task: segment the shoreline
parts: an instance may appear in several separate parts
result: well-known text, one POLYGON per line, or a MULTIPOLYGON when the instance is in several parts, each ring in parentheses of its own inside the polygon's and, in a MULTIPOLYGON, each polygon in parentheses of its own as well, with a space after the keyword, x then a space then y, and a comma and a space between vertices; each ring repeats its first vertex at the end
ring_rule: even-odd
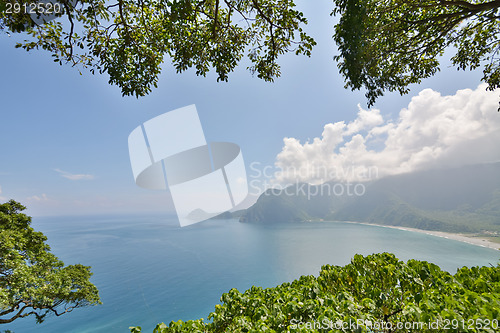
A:
POLYGON ((331 221, 334 222, 339 222, 361 224, 365 225, 382 227, 402 230, 405 231, 416 232, 444 238, 462 242, 474 245, 492 249, 500 251, 500 243, 496 243, 482 237, 475 237, 468 235, 462 234, 458 234, 447 232, 436 231, 426 230, 408 227, 384 225, 372 223, 363 222, 347 221, 331 221))

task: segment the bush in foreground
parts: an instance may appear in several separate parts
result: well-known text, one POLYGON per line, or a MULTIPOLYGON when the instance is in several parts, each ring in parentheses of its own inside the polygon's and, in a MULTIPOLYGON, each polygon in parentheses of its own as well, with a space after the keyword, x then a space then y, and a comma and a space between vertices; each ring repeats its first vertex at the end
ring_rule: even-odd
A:
MULTIPOLYGON (((356 255, 348 266, 323 266, 319 276, 302 276, 297 280, 272 288, 253 287, 243 293, 233 289, 222 295, 221 302, 207 318, 212 322, 205 322, 201 319, 196 320, 171 322, 168 326, 163 323, 157 325, 153 333, 182 332, 393 332, 499 332, 500 325, 500 266, 461 268, 453 275, 428 262, 415 260, 401 261, 389 252, 367 256, 356 255)), ((140 327, 130 327, 132 333, 142 332, 140 327)))

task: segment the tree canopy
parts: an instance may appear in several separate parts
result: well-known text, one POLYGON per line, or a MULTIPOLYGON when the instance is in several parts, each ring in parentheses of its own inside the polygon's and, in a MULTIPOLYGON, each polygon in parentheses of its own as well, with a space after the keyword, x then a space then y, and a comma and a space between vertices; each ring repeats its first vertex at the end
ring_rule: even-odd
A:
POLYGON ((278 56, 288 52, 309 55, 315 41, 302 30, 307 21, 302 13, 294 9, 295 5, 292 0, 122 0, 113 1, 103 0, 62 0, 61 10, 52 16, 25 13, 22 5, 20 13, 6 10, 6 3, 28 3, 28 0, 8 0, 0 9, 0 27, 9 32, 25 32, 34 38, 16 45, 27 50, 44 49, 52 53, 56 62, 89 67, 91 72, 97 71, 109 74, 109 83, 118 85, 124 95, 144 96, 150 92, 152 86, 156 87, 164 56, 170 61, 179 73, 193 67, 197 74, 205 76, 211 68, 215 69, 219 80, 225 81, 246 53, 251 62, 250 71, 266 81, 271 81, 281 73, 277 60, 278 56), (52 21, 53 16, 61 18, 52 21), (67 22, 63 24, 63 16, 67 22))
MULTIPOLYGON (((205 76, 212 68, 217 74, 217 80, 227 81, 229 75, 245 56, 250 60, 249 71, 268 82, 281 75, 278 56, 288 52, 309 56, 316 41, 303 30, 307 21, 302 12, 296 10, 294 0, 37 0, 44 3, 55 3, 50 8, 45 5, 32 9, 32 0, 0 0, 0 29, 8 33, 25 32, 31 38, 16 45, 27 50, 43 49, 52 53, 54 61, 109 74, 109 83, 118 85, 124 95, 145 96, 157 85, 162 62, 169 60, 179 73, 193 67, 197 74, 205 76)), ((447 47, 457 50, 451 61, 459 69, 483 69, 483 79, 491 90, 500 87, 500 0, 334 0, 332 15, 341 16, 332 33, 340 51, 335 57, 348 89, 366 89, 369 107, 386 91, 397 91, 402 94, 407 93, 410 85, 439 72, 439 58, 447 47)))
POLYGON ((78 264, 66 266, 54 254, 50 253, 50 247, 46 243, 47 237, 36 231, 30 226, 32 218, 20 212, 26 208, 13 199, 6 203, 0 204, 0 324, 10 323, 19 318, 31 316, 36 317, 36 321, 40 324, 49 314, 58 316, 84 306, 100 304, 100 300, 97 288, 89 280, 92 274, 89 267, 78 264))
MULTIPOLYGON (((156 326, 154 333, 187 332, 191 333, 222 332, 498 332, 500 325, 500 266, 461 268, 453 275, 428 262, 415 260, 404 262, 397 259, 393 254, 383 253, 366 256, 356 255, 347 266, 324 265, 318 277, 304 276, 290 283, 285 283, 274 288, 253 287, 243 293, 233 289, 222 295, 221 302, 208 317, 212 322, 204 322, 203 319, 172 322, 167 326, 163 323, 156 326)), ((142 332, 140 327, 130 327, 132 333, 142 332)))
POLYGON ((450 61, 459 69, 474 69, 483 66, 483 81, 487 82, 490 90, 500 87, 500 0, 473 0, 469 1, 455 0, 391 0, 387 1, 367 0, 334 0, 336 7, 332 14, 341 16, 335 28, 334 38, 339 48, 340 55, 335 56, 341 73, 346 78, 346 87, 354 89, 367 88, 368 105, 373 105, 377 97, 383 95, 384 91, 397 91, 401 94, 407 93, 410 85, 435 74, 439 69, 439 58, 449 46, 457 51, 450 61))

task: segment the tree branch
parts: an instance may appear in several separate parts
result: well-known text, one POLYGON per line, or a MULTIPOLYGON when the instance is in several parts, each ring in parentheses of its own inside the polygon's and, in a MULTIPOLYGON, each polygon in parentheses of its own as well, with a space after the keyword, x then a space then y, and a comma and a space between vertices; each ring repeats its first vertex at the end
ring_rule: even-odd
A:
POLYGON ((440 4, 447 6, 449 5, 456 6, 473 11, 475 12, 488 10, 500 7, 500 0, 496 0, 484 3, 474 4, 466 1, 458 0, 438 0, 440 4))
POLYGON ((264 14, 256 0, 252 0, 253 4, 255 8, 258 12, 264 19, 266 21, 269 23, 270 33, 270 34, 272 49, 271 55, 273 60, 276 58, 276 45, 274 36, 273 29, 274 24, 268 16, 264 14))
POLYGON ((419 24, 426 23, 430 21, 437 21, 456 18, 460 16, 460 20, 462 20, 470 17, 474 15, 475 13, 476 12, 466 11, 459 11, 461 12, 448 13, 444 14, 440 14, 436 16, 419 20, 413 21, 403 20, 405 23, 418 25, 419 24))
MULTIPOLYGON (((71 60, 73 60, 73 48, 72 39, 74 31, 74 24, 72 16, 71 9, 68 4, 67 1, 62 1, 63 4, 67 12, 67 15, 70 22, 70 32, 68 36, 68 41, 70 48, 70 52, 68 61, 71 60)), ((77 62, 73 61, 73 66, 77 64, 75 63, 77 62)))
MULTIPOLYGON (((6 319, 0 319, 0 324, 3 324, 10 323, 17 319, 21 317, 24 317, 31 314, 32 313, 27 313, 23 315, 22 313, 25 309, 29 307, 29 305, 24 305, 15 315, 10 318, 6 319)), ((17 310, 15 309, 10 312, 17 310)))
POLYGON ((236 7, 235 7, 230 3, 226 0, 224 0, 224 1, 229 8, 234 10, 238 12, 242 17, 244 19, 248 26, 250 26, 251 25, 247 22, 250 20, 254 20, 253 19, 246 17, 246 15, 240 10, 236 7))
POLYGON ((119 13, 120 17, 122 23, 125 28, 126 36, 126 40, 128 43, 129 36, 128 25, 125 18, 123 11, 123 0, 118 0, 119 9, 119 13))
POLYGON ((213 34, 213 39, 215 43, 216 36, 216 32, 218 20, 219 2, 219 0, 216 0, 214 16, 213 34))
POLYGON ((23 301, 20 301, 12 305, 12 307, 2 312, 0 312, 0 316, 3 316, 13 312, 19 307, 19 304, 23 301))

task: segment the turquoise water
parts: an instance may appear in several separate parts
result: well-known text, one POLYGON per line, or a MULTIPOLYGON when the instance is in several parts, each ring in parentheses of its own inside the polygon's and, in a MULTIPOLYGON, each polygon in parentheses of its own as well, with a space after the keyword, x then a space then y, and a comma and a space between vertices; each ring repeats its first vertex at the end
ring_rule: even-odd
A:
POLYGON ((234 287, 242 291, 254 285, 271 287, 306 274, 317 275, 323 264, 345 265, 357 253, 366 255, 377 252, 391 252, 405 260, 412 258, 434 262, 452 273, 459 267, 494 264, 500 260, 500 251, 485 248, 424 234, 380 227, 346 223, 312 223, 265 226, 239 223, 235 220, 213 220, 183 228, 179 228, 175 217, 94 217, 35 218, 33 224, 34 228, 45 233, 54 253, 67 264, 79 263, 92 266, 92 281, 99 289, 103 305, 80 309, 60 317, 51 317, 41 324, 35 324, 34 318, 21 319, 17 323, 0 326, 0 330, 10 329, 17 333, 33 332, 70 333, 96 332, 101 333, 128 332, 128 326, 142 326, 144 332, 151 332, 156 323, 190 319, 205 318, 218 302, 221 294, 234 287))

